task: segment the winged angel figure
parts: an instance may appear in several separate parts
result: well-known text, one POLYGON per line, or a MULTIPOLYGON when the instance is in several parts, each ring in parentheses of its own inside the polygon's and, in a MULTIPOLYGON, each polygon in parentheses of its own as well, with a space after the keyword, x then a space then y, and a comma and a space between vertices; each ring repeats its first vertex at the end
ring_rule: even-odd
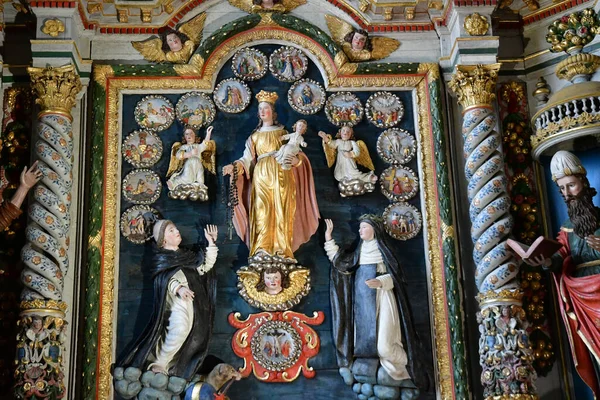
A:
POLYGON ((338 182, 338 187, 342 197, 355 196, 373 191, 378 178, 373 172, 375 168, 366 145, 362 140, 355 141, 352 127, 345 126, 340 129, 335 140, 329 135, 321 131, 319 135, 323 140, 323 147, 329 168, 335 163, 334 177, 338 182), (358 164, 370 170, 370 172, 361 172, 356 165, 358 164))
POLYGON ((395 39, 383 37, 370 37, 367 31, 360 29, 355 29, 353 26, 339 18, 332 15, 325 15, 326 23, 334 41, 341 45, 345 54, 351 62, 360 62, 383 59, 393 52, 400 46, 400 42, 395 39))
POLYGON ((215 142, 210 139, 213 128, 212 126, 207 129, 206 138, 201 142, 198 141, 195 131, 189 128, 184 131, 184 138, 185 144, 178 142, 174 143, 172 147, 170 161, 167 176, 168 180, 167 185, 169 189, 169 197, 176 199, 187 199, 204 201, 208 200, 208 189, 204 182, 204 172, 205 168, 214 175, 216 172, 216 164, 215 160, 216 148, 215 142))
POLYGON ((231 5, 249 13, 284 13, 292 10, 301 5, 306 4, 306 0, 228 0, 231 5))
POLYGON ((147 61, 159 63, 173 63, 182 64, 187 63, 196 48, 201 42, 204 25, 206 18, 206 13, 202 13, 188 21, 178 26, 176 30, 168 29, 158 37, 154 36, 143 41, 135 41, 131 42, 133 46, 147 61))

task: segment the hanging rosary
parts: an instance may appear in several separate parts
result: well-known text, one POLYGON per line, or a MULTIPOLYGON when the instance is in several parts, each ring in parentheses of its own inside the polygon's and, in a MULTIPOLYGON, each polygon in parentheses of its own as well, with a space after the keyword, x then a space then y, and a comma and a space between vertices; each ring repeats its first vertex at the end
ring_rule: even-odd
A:
POLYGON ((239 204, 237 184, 237 163, 233 162, 233 171, 230 177, 229 186, 229 190, 227 194, 225 192, 225 181, 222 187, 222 196, 223 202, 226 206, 226 214, 225 216, 227 223, 229 240, 232 240, 234 227, 233 221, 234 211, 235 207, 239 204))

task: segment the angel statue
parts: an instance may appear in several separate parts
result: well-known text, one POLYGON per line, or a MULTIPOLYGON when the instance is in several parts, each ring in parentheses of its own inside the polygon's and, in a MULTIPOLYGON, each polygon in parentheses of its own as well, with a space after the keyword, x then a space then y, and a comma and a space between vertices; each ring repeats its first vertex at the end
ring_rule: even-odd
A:
POLYGON ((193 129, 189 128, 185 129, 184 134, 184 144, 177 142, 172 145, 171 156, 167 176, 168 180, 167 185, 169 189, 169 197, 182 200, 187 199, 204 201, 208 200, 208 189, 204 182, 204 172, 205 168, 213 174, 216 174, 216 165, 215 161, 216 147, 215 143, 211 138, 213 127, 211 126, 207 128, 206 138, 201 142, 193 129))
POLYGON ((395 39, 383 37, 370 37, 367 31, 360 29, 355 29, 348 23, 339 18, 332 15, 325 15, 326 21, 332 37, 338 44, 342 46, 344 52, 351 62, 360 62, 383 59, 397 49, 401 44, 395 39))
POLYGON ((206 13, 203 13, 178 26, 176 30, 170 29, 165 30, 159 37, 154 36, 143 41, 135 41, 131 42, 133 46, 147 61, 159 63, 170 63, 183 64, 188 62, 194 51, 201 41, 202 37, 202 32, 206 18, 206 13))
POLYGON ((374 173, 374 166, 365 143, 361 140, 355 141, 353 128, 349 126, 343 126, 338 133, 335 140, 329 135, 321 131, 317 134, 323 139, 323 147, 329 168, 335 163, 334 177, 337 181, 341 196, 344 197, 361 195, 374 190, 376 182, 378 178, 374 173), (357 163, 370 170, 370 172, 362 172, 357 168, 357 163))

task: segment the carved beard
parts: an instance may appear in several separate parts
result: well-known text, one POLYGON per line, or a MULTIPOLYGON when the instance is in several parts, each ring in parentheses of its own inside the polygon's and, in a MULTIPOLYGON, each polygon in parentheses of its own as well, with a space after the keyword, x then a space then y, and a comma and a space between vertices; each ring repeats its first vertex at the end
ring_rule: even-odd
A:
POLYGON ((584 238, 590 235, 593 235, 597 228, 599 218, 597 210, 593 203, 592 199, 596 192, 596 190, 586 187, 576 196, 566 196, 565 199, 568 209, 568 214, 573 226, 574 233, 579 237, 584 238))

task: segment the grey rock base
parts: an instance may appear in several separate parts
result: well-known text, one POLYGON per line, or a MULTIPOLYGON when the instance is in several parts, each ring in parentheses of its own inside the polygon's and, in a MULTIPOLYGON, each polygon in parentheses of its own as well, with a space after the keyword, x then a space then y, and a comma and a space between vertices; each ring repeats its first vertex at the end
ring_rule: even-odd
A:
POLYGON ((126 369, 120 368, 115 368, 113 375, 115 380, 115 390, 119 395, 125 399, 152 400, 181 400, 180 396, 186 387, 187 383, 185 379, 173 376, 169 377, 166 375, 149 371, 143 372, 136 368, 130 367, 126 369))
POLYGON ((378 359, 356 359, 351 369, 344 367, 340 368, 339 372, 344 381, 347 385, 352 386, 353 391, 359 400, 416 400, 419 396, 420 392, 410 379, 402 380, 395 380, 380 366, 378 359))

